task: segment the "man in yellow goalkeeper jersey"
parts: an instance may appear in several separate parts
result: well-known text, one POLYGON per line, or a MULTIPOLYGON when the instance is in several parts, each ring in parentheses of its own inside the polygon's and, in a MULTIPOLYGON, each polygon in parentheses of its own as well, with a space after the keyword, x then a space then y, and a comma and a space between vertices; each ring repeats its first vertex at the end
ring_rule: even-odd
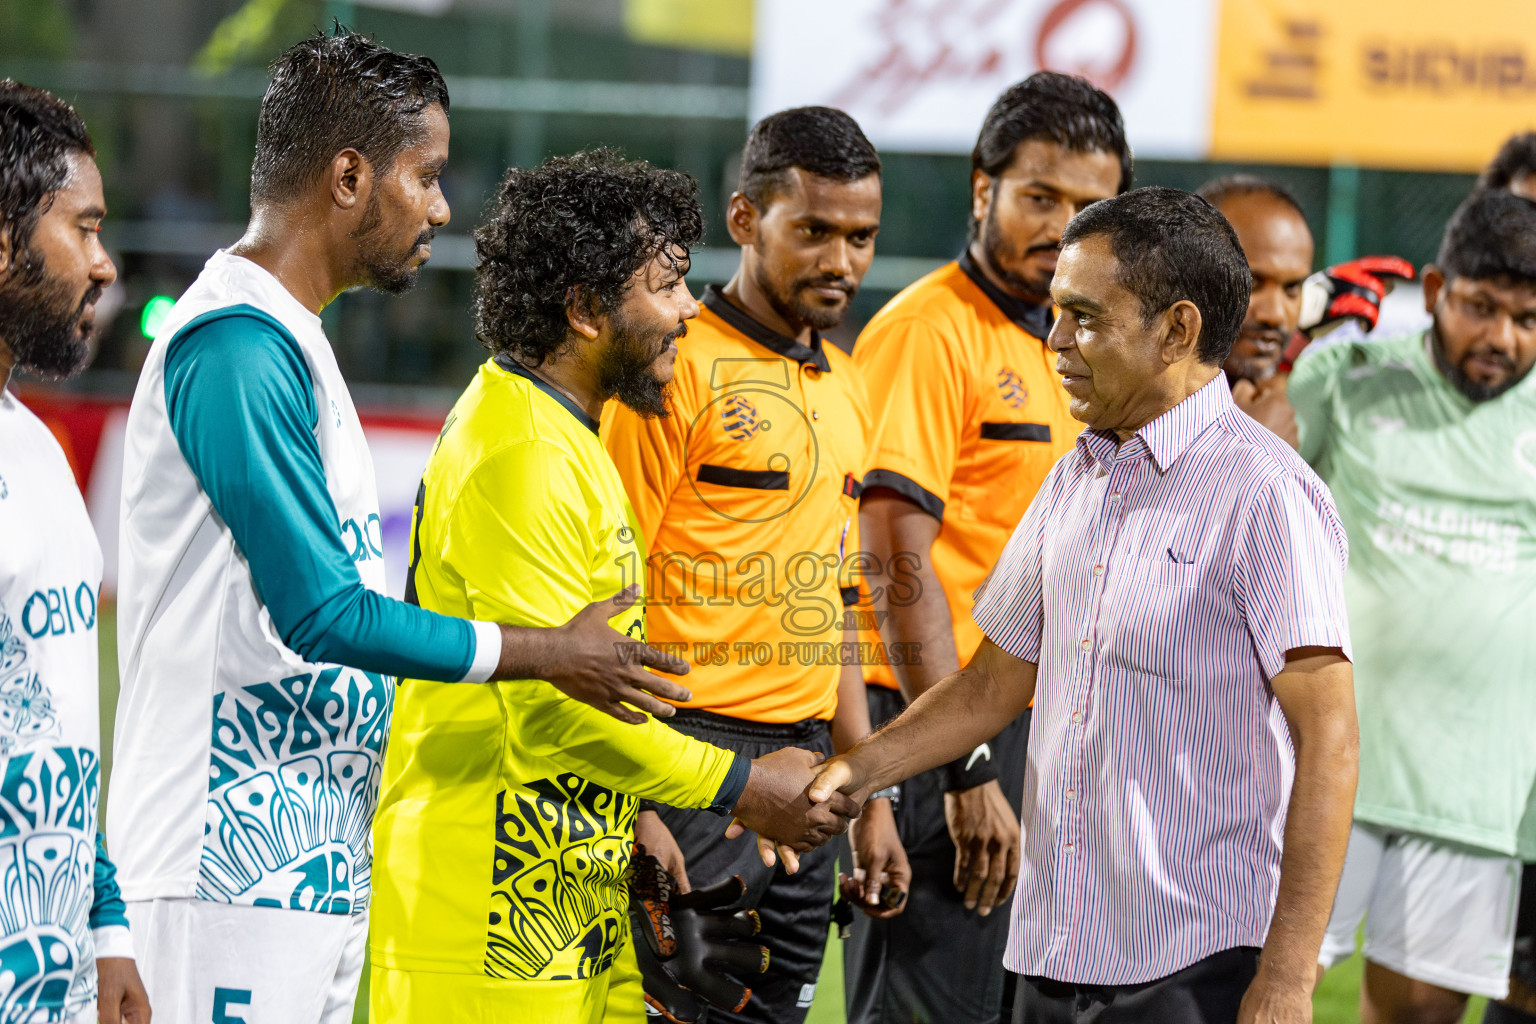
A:
MULTIPOLYGON (((847 827, 837 814, 816 815, 804 795, 815 757, 802 749, 783 750, 753 760, 690 738, 647 716, 626 725, 541 683, 463 685, 406 680, 399 685, 376 825, 371 1007, 375 1021, 516 1020, 523 1024, 643 1020, 643 997, 628 928, 626 878, 638 798, 717 811, 781 842, 809 848, 847 827)), ((645 544, 618 474, 596 434, 603 405, 611 397, 644 414, 663 415, 677 339, 699 310, 683 279, 702 225, 693 179, 599 150, 508 173, 477 236, 476 334, 492 352, 448 418, 418 493, 407 598, 435 611, 530 625, 559 624, 582 607, 637 582, 645 544)), ((643 604, 614 616, 615 629, 644 638, 643 604)))

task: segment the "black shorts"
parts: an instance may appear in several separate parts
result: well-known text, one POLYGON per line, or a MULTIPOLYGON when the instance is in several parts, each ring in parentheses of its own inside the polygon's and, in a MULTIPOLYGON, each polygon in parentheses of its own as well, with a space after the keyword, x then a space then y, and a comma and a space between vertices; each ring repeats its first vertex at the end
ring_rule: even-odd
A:
MULTIPOLYGON (((844 944, 845 1002, 848 1024, 913 1024, 920 1021, 948 1024, 991 1024, 1008 1020, 1013 980, 1002 964, 1010 917, 1007 903, 984 918, 966 908, 953 883, 955 851, 945 820, 942 784, 944 773, 941 769, 918 775, 902 784, 895 812, 899 833, 912 867, 913 881, 903 914, 883 921, 855 913, 852 937, 844 944)), ((1002 790, 1017 814, 1021 802, 1030 713, 1026 711, 991 742, 1002 790)), ((878 726, 900 714, 906 704, 898 691, 871 685, 868 689, 871 724, 878 726)))
MULTIPOLYGON (((757 909, 762 921, 761 942, 770 949, 770 967, 765 975, 742 979, 754 992, 740 1015, 711 1007, 706 1018, 710 1022, 740 1021, 761 1024, 802 1024, 811 1005, 827 942, 835 884, 837 844, 831 843, 801 855, 799 871, 791 876, 780 867, 766 868, 760 858, 753 833, 729 841, 723 835, 729 820, 710 812, 661 806, 657 810, 684 853, 690 884, 699 889, 738 873, 748 886, 742 905, 757 909)), ((828 724, 820 719, 784 725, 751 722, 684 708, 667 722, 680 732, 754 758, 785 747, 799 747, 830 756, 833 751, 828 724)))
POLYGON ((1143 984, 1123 986, 1076 985, 1037 977, 1019 976, 1014 1005, 1013 1024, 1235 1024, 1242 999, 1257 970, 1259 950, 1253 947, 1238 947, 1215 953, 1169 976, 1143 984))

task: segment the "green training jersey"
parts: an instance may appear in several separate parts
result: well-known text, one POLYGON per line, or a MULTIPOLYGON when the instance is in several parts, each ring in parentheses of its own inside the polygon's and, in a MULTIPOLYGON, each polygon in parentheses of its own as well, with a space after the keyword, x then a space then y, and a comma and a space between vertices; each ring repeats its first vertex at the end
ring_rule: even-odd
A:
POLYGON ((1536 374, 1490 402, 1471 402, 1439 373, 1422 333, 1382 342, 1358 341, 1329 346, 1305 355, 1290 378, 1289 393, 1300 428, 1301 453, 1331 487, 1351 544, 1345 589, 1353 639, 1362 746, 1356 819, 1503 853, 1536 857, 1536 822, 1526 813, 1536 775, 1536 374))

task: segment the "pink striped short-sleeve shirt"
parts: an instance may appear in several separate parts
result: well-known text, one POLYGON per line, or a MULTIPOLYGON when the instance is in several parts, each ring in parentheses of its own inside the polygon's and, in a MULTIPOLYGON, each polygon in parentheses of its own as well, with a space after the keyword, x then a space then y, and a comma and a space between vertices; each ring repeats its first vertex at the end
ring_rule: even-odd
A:
POLYGON ((1263 945, 1278 885, 1283 821, 1294 765, 1287 726, 1268 686, 1292 649, 1312 646, 1350 649, 1342 586, 1348 544, 1328 489, 1288 445, 1235 407, 1223 374, 1120 444, 1112 434, 1086 431, 1051 472, 976 599, 974 617, 992 643, 1039 667, 1022 810, 1024 849, 1004 964, 1013 971, 1079 984, 1128 986, 1164 977, 1224 948, 1263 945))

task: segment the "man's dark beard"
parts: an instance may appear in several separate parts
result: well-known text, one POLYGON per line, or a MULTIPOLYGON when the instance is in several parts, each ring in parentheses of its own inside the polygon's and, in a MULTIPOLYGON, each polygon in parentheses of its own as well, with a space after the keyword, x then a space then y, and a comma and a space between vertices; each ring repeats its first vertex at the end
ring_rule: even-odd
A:
POLYGON ((375 190, 370 196, 361 224, 352 235, 358 239, 358 260, 360 276, 366 286, 391 295, 400 295, 410 290, 416 284, 422 265, 412 265, 411 260, 418 248, 431 242, 435 235, 435 229, 425 230, 403 253, 387 251, 385 239, 381 238, 382 214, 379 191, 375 190))
POLYGON ((830 310, 799 301, 798 297, 804 288, 817 286, 838 287, 846 291, 850 303, 857 289, 845 278, 828 278, 822 275, 800 279, 792 284, 784 295, 759 267, 756 274, 758 287, 778 316, 794 328, 808 328, 822 332, 839 326, 843 321, 850 306, 846 304, 839 310, 830 310))
MULTIPOLYGON (((991 270, 1004 283, 1004 290, 1025 301, 1038 305, 1050 302, 1049 292, 1052 274, 1045 275, 1043 280, 1031 280, 1014 271, 1007 269, 1015 254, 1013 249, 1006 241, 996 221, 997 205, 995 201, 989 209, 987 218, 981 229, 980 238, 983 253, 991 270)), ((1020 255, 1025 258, 1034 252, 1055 251, 1060 247, 1055 245, 1033 247, 1020 255)))
POLYGON ((1508 363, 1510 373, 1504 382, 1496 385, 1484 385, 1471 380, 1458 364, 1451 364, 1445 353, 1437 324, 1430 329, 1430 347, 1436 367, 1448 381, 1472 402, 1486 402, 1498 397, 1521 382, 1530 373, 1529 369, 1524 373, 1517 373, 1514 363, 1501 353, 1495 352, 1482 353, 1508 363))
POLYGON ((0 340, 9 348, 17 366, 47 379, 63 379, 82 369, 90 355, 88 337, 79 329, 87 307, 97 301, 103 289, 95 283, 77 303, 66 282, 50 278, 44 268, 41 273, 26 275, 36 280, 0 285, 0 340))
POLYGON ((659 380, 652 367, 670 342, 686 332, 685 325, 667 334, 659 347, 647 337, 651 332, 636 328, 616 311, 612 318, 614 337, 599 366, 599 389, 603 399, 616 398, 628 408, 645 418, 666 418, 669 414, 670 383, 659 380))

